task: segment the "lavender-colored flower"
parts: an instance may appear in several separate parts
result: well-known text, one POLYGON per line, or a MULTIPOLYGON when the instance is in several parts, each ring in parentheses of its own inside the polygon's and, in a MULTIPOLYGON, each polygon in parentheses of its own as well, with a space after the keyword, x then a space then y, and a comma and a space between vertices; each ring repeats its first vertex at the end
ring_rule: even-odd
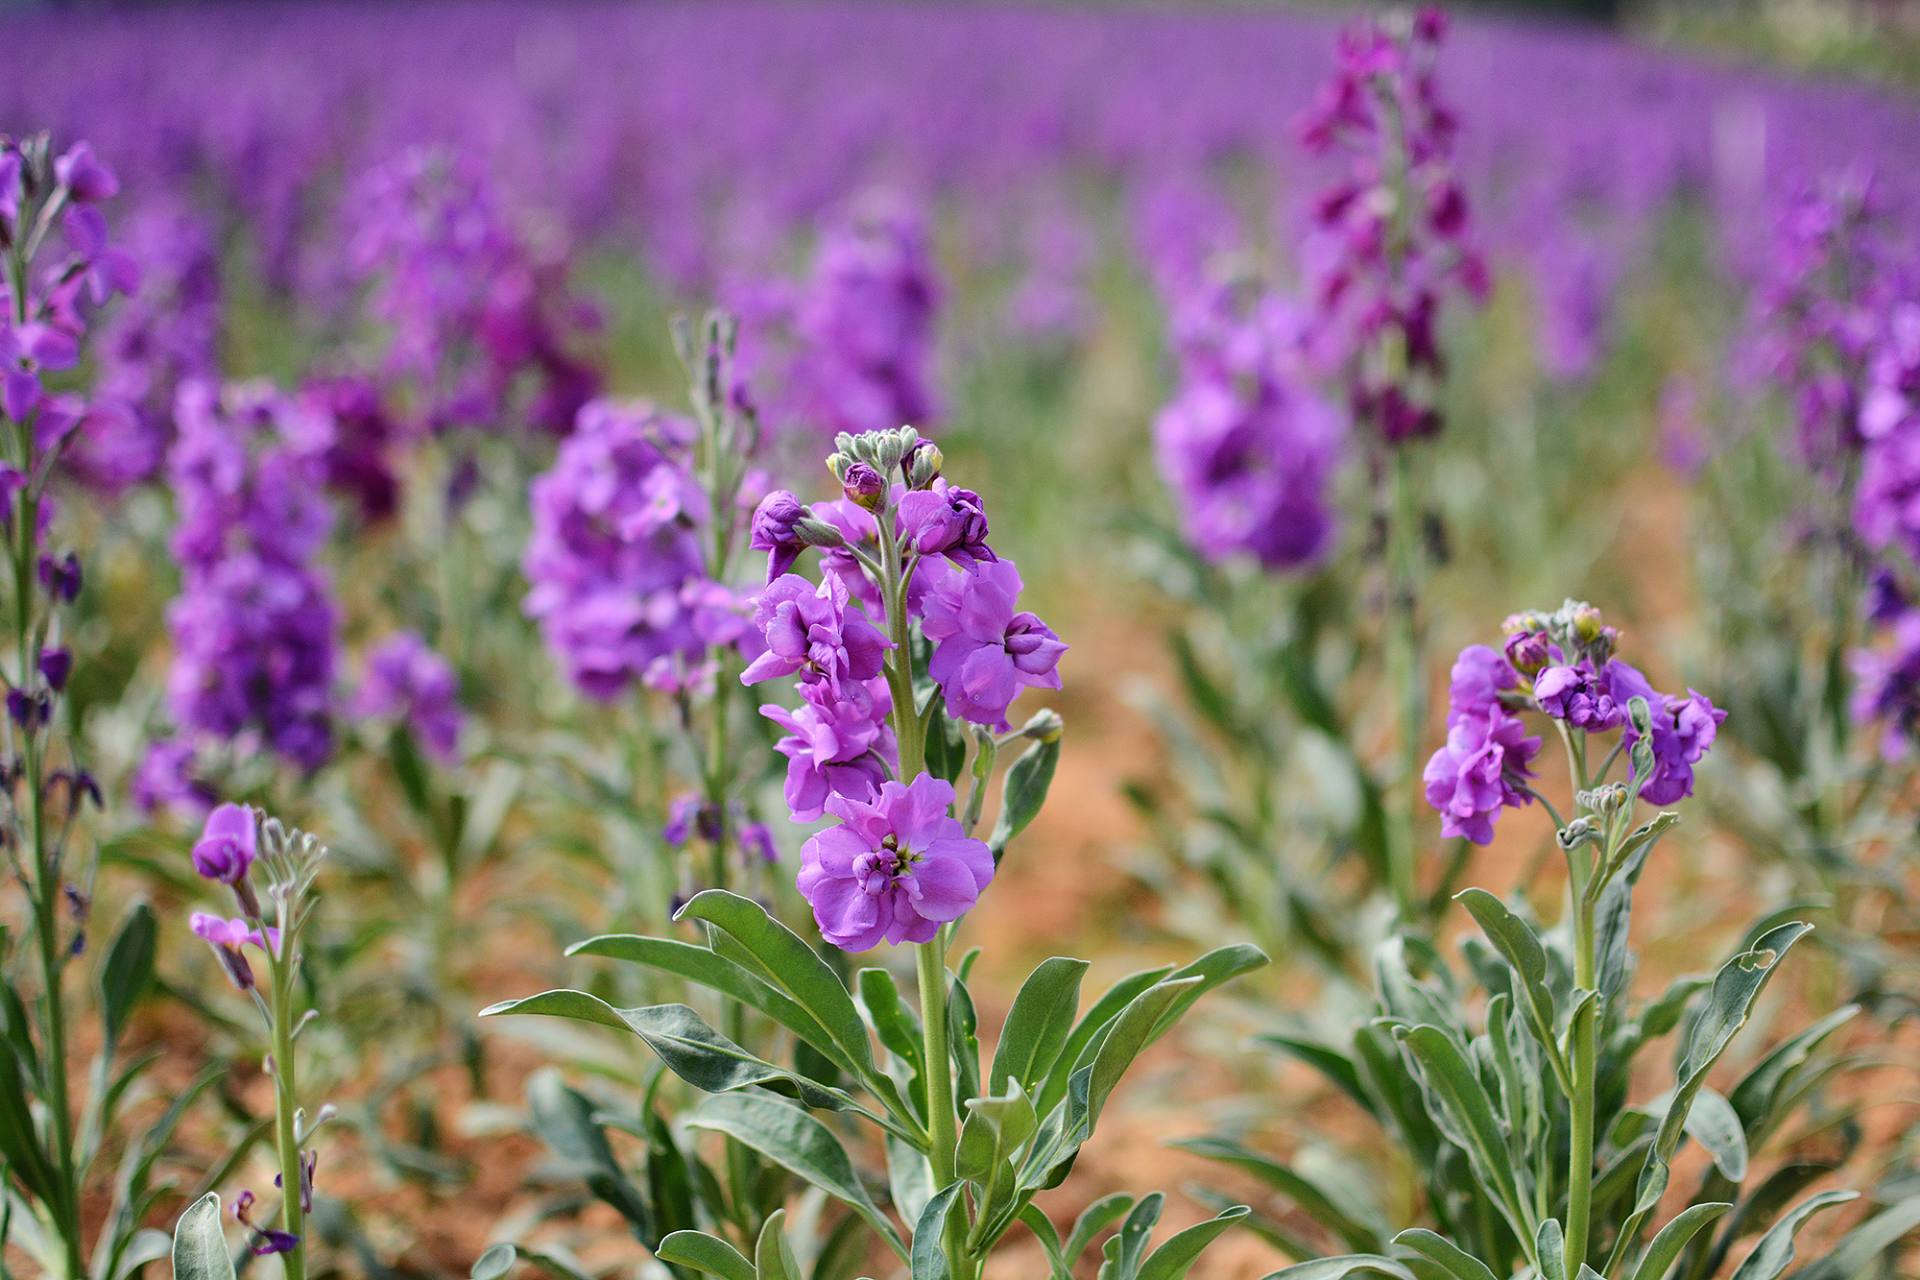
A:
POLYGON ((403 631, 391 635, 371 650, 367 657, 364 676, 353 702, 354 715, 405 722, 430 753, 446 764, 458 759, 458 739, 464 718, 458 699, 458 680, 450 664, 415 632, 403 631))
POLYGON ((1490 844, 1499 810, 1532 802, 1526 781, 1531 775, 1528 765, 1540 748, 1540 739, 1528 736, 1521 719, 1497 707, 1478 713, 1452 717, 1446 744, 1434 753, 1424 771, 1425 794, 1429 804, 1443 815, 1442 834, 1448 837, 1463 837, 1479 845, 1490 844))
MULTIPOLYGON (((1693 766, 1707 755, 1727 714, 1691 688, 1685 697, 1658 693, 1639 670, 1616 658, 1604 670, 1614 698, 1623 710, 1634 697, 1645 698, 1649 708, 1653 764, 1651 776, 1641 780, 1639 796, 1653 805, 1671 804, 1693 793, 1693 766)), ((1624 738, 1629 747, 1640 737, 1628 718, 1624 738)))
POLYGON ((850 611, 847 587, 836 575, 827 575, 818 586, 790 573, 770 584, 756 601, 754 620, 763 635, 767 649, 742 673, 741 682, 747 685, 799 673, 806 682, 823 681, 838 695, 847 682, 867 680, 879 675, 892 642, 864 616, 850 611))
POLYGON ((1541 671, 1534 681, 1534 699, 1539 708, 1553 718, 1563 720, 1573 727, 1590 733, 1603 733, 1618 728, 1627 718, 1626 700, 1616 697, 1609 667, 1597 672, 1590 661, 1583 659, 1574 665, 1556 665, 1541 671))
POLYGON ((971 571, 951 570, 935 577, 923 605, 922 630, 935 645, 928 671, 942 690, 948 714, 1003 731, 1008 728, 1006 710, 1023 687, 1061 688, 1057 665, 1068 647, 1034 614, 1016 609, 1023 583, 1012 561, 1000 560, 977 564, 971 571))
POLYGON ((943 478, 937 478, 928 489, 908 491, 899 498, 898 523, 903 542, 921 555, 941 555, 965 569, 997 558, 986 542, 989 531, 984 507, 977 493, 950 484, 943 478))
POLYGON ((807 508, 788 490, 775 490, 767 495, 755 509, 750 526, 750 548, 768 552, 767 582, 771 582, 790 571, 806 546, 795 530, 796 523, 809 514, 807 508))
POLYGON ((216 799, 213 789, 198 776, 194 750, 190 743, 176 740, 158 740, 149 745, 129 784, 131 797, 138 808, 149 814, 165 810, 202 816, 213 807, 216 799))
POLYGON ((242 805, 227 803, 219 806, 208 816, 201 835, 193 847, 191 856, 196 872, 205 878, 236 886, 245 879, 257 853, 257 831, 253 812, 242 805))
POLYGON ((861 683, 844 684, 837 694, 823 682, 802 685, 801 706, 790 710, 775 704, 762 705, 759 712, 787 732, 774 746, 789 761, 783 794, 794 821, 818 821, 831 795, 863 800, 872 797, 888 776, 897 750, 887 720, 892 704, 885 680, 877 678, 861 683))
POLYGON ((751 862, 756 861, 762 864, 773 864, 779 861, 778 850, 771 830, 766 824, 754 821, 739 823, 737 837, 742 854, 751 862))
POLYGON ((575 433, 562 443, 551 469, 535 479, 531 487, 532 529, 521 565, 530 586, 524 608, 540 623, 547 645, 575 684, 591 697, 612 699, 641 678, 659 658, 696 655, 703 647, 681 598, 682 587, 702 574, 697 530, 706 518, 704 500, 690 469, 694 424, 646 405, 597 401, 583 408, 575 433))
POLYGON ((1859 650, 1852 656, 1856 685, 1851 706, 1852 717, 1864 724, 1879 724, 1883 731, 1879 747, 1887 759, 1906 758, 1920 739, 1920 610, 1907 609, 1892 620, 1884 647, 1859 650))
POLYGON ((1508 660, 1487 645, 1472 645, 1462 650, 1451 669, 1449 724, 1459 717, 1484 716, 1502 706, 1502 694, 1519 685, 1519 676, 1508 660))
POLYGON ((955 794, 949 784, 922 772, 909 785, 887 780, 870 802, 833 796, 826 807, 842 824, 814 835, 803 847, 798 887, 809 901, 824 938, 846 951, 865 951, 881 943, 924 942, 934 937, 941 924, 964 916, 993 877, 995 866, 988 845, 967 835, 964 826, 948 813, 955 794))

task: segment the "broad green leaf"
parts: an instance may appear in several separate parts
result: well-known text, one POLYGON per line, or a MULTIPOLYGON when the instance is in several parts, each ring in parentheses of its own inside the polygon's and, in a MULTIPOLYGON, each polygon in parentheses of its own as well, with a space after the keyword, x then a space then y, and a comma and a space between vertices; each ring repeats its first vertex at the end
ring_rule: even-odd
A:
POLYGON ((1413 1272, 1403 1264, 1391 1258, 1376 1254, 1353 1254, 1315 1259, 1293 1265, 1268 1274, 1262 1280, 1342 1280, 1349 1276, 1371 1273, 1392 1277, 1396 1280, 1417 1280, 1413 1272))
POLYGON ((1534 1229, 1521 1199, 1509 1149, 1479 1077, 1455 1043, 1438 1027, 1422 1025, 1407 1029, 1399 1039, 1421 1066, 1424 1082, 1440 1109, 1434 1117, 1454 1142, 1466 1152, 1480 1181, 1489 1189, 1510 1226, 1523 1240, 1532 1236, 1534 1229))
POLYGON ((1792 1209, 1762 1236, 1752 1251, 1733 1274, 1732 1280, 1775 1280, 1795 1258, 1794 1238, 1800 1228, 1814 1213, 1858 1198, 1858 1192, 1837 1190, 1816 1194, 1792 1209))
POLYGON ((1772 1106, 1789 1079, 1803 1068, 1820 1045, 1857 1016, 1861 1008, 1858 1004, 1850 1004, 1836 1010, 1770 1050, 1736 1085, 1728 1096, 1744 1127, 1751 1132, 1769 1117, 1772 1106))
POLYGON ((934 1192, 932 1171, 926 1154, 893 1134, 887 1134, 886 1141, 888 1187, 893 1206, 904 1221, 915 1221, 934 1192))
POLYGON ((1739 1115, 1725 1097, 1710 1088, 1702 1087, 1696 1094, 1684 1126, 1685 1132, 1709 1152, 1717 1169, 1729 1181, 1736 1184, 1744 1181, 1748 1167, 1748 1147, 1739 1115))
POLYGON ((1630 1280, 1662 1280, 1698 1232, 1730 1211, 1733 1205, 1722 1202, 1706 1202, 1690 1206, 1672 1219, 1657 1233, 1631 1274, 1630 1280))
POLYGON ((562 989, 494 1005, 482 1011, 481 1016, 524 1014, 563 1017, 630 1032, 640 1037, 676 1075, 705 1092, 718 1093, 758 1085, 783 1084, 793 1087, 809 1106, 846 1110, 859 1109, 853 1099, 840 1090, 824 1086, 758 1058, 712 1029, 688 1006, 676 1004, 616 1009, 588 993, 562 989))
POLYGON ((1207 1221, 1181 1231, 1170 1237, 1148 1257, 1138 1271, 1138 1280, 1183 1280, 1206 1247, 1226 1231, 1248 1216, 1250 1209, 1245 1206, 1236 1206, 1207 1221))
POLYGON ((1069 1131, 1082 1135, 1091 1133, 1108 1098, 1138 1054, 1156 1039, 1162 1018, 1201 982, 1198 978, 1169 979, 1141 994, 1113 1022, 1090 1063, 1075 1073, 1076 1079, 1085 1071, 1087 1080, 1081 1107, 1069 1131))
POLYGON ((756 1280, 753 1263, 726 1241, 699 1231, 685 1230, 671 1233, 661 1243, 655 1254, 662 1262, 689 1267, 724 1280, 756 1280))
POLYGON ((693 918, 712 924, 740 946, 759 977, 808 1010, 846 1055, 863 1073, 873 1074, 872 1044, 850 994, 832 968, 806 943, 754 901, 722 890, 705 890, 683 906, 676 919, 693 918))
POLYGON ((796 1002, 766 984, 743 967, 709 949, 673 939, 626 935, 601 935, 568 947, 567 956, 588 955, 616 959, 679 976, 721 993, 755 1009, 787 1028, 850 1074, 859 1074, 848 1056, 816 1018, 796 1002))
POLYGON ((990 1091, 1005 1089, 1010 1078, 1024 1090, 1033 1090, 1053 1066, 1067 1042, 1077 1012, 1081 980, 1089 965, 1087 961, 1055 956, 1042 962, 1022 984, 1005 1021, 985 1086, 990 1091))
POLYGON ((1202 997, 1233 978, 1267 965, 1270 959, 1261 949, 1250 944, 1231 944, 1216 948, 1170 974, 1166 981, 1170 984, 1192 982, 1162 1014, 1154 1028, 1149 1043, 1163 1035, 1202 997))
POLYGON ((958 1175, 989 1187, 1007 1172, 1037 1128, 1038 1120, 1030 1101, 1016 1084, 1005 1096, 969 1099, 965 1105, 967 1113, 959 1138, 956 1161, 958 1175))
POLYGON ((1060 737, 1056 731, 1049 737, 1033 742, 1009 768, 1002 785, 1001 807, 988 843, 997 862, 1004 854, 1008 844, 1028 826, 1044 805, 1060 756, 1060 737))
POLYGON ((949 1280, 952 1274, 944 1247, 944 1239, 949 1217, 963 1190, 964 1183, 955 1182, 942 1189, 929 1200, 915 1222, 909 1259, 911 1280, 949 1280))
POLYGON ((742 1092, 709 1097, 685 1119, 689 1126, 721 1132, 852 1207, 905 1258, 907 1252, 895 1229, 870 1198, 839 1139, 824 1124, 804 1110, 780 1098, 760 1092, 742 1092))
POLYGON ((1378 1230, 1349 1213, 1317 1184, 1290 1167, 1230 1139, 1218 1136, 1175 1141, 1173 1145, 1208 1159, 1217 1161, 1246 1172, 1291 1201, 1303 1212, 1359 1252, 1378 1251, 1383 1244, 1378 1230))
POLYGON ((915 1078, 922 1075, 924 1068, 923 1028, 917 1016, 904 1000, 891 973, 877 966, 860 969, 857 978, 861 1001, 883 1045, 907 1065, 915 1078))
POLYGON ((785 1237, 784 1228, 786 1213, 785 1209, 777 1209, 769 1216, 763 1226, 757 1241, 755 1251, 755 1263, 758 1280, 803 1280, 798 1263, 785 1237))
POLYGON ((1528 1025, 1562 1078, 1567 1076, 1555 1033, 1557 1018, 1544 945, 1531 926, 1491 893, 1472 887, 1455 896, 1462 903, 1515 974, 1515 996, 1526 1013, 1528 1025))
POLYGON ((1072 1280, 1070 1266, 1062 1250, 1062 1243, 1052 1222, 1039 1207, 1029 1203, 1020 1210, 1017 1216, 1030 1230, 1047 1255, 1049 1264, 1049 1280, 1072 1280))
POLYGON ((1483 1262, 1467 1253, 1445 1237, 1423 1227, 1403 1231, 1394 1237, 1393 1242, 1428 1259, 1440 1267, 1455 1280, 1497 1280, 1492 1270, 1483 1262))
POLYGON ((236 1273, 223 1233, 220 1212, 220 1197, 210 1192, 196 1201, 182 1214, 175 1227, 172 1249, 172 1263, 175 1280, 234 1280, 236 1273))
POLYGON ((1535 1237, 1536 1254, 1538 1258, 1541 1280, 1569 1280, 1566 1263, 1565 1242, 1563 1228, 1557 1219, 1549 1217, 1541 1221, 1535 1237))
POLYGON ((111 1057, 131 1012, 151 984, 157 943, 157 922, 151 907, 144 902, 137 902, 130 908, 110 944, 99 973, 98 982, 105 1039, 104 1055, 111 1057))

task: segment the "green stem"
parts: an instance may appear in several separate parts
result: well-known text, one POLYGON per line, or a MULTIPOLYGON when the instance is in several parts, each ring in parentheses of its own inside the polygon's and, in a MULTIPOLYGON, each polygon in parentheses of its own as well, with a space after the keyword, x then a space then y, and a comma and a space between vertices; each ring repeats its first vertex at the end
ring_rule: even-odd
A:
POLYGON ((1416 888, 1416 834, 1420 802, 1420 749, 1425 707, 1416 612, 1418 548, 1417 515, 1405 445, 1393 450, 1390 460, 1391 503, 1388 526, 1388 664, 1399 707, 1400 784, 1403 792, 1392 811, 1388 853, 1390 886, 1403 923, 1413 922, 1419 909, 1416 888))
MULTIPOLYGON (((1573 1088, 1571 1099, 1568 1204, 1565 1243, 1566 1271, 1577 1275, 1587 1256, 1591 1231, 1597 1060, 1596 1034, 1597 996, 1579 1007, 1570 1030, 1573 1088)), ((1593 897, 1589 884, 1598 871, 1584 845, 1569 852, 1569 890, 1572 909, 1576 992, 1597 992, 1593 897)), ((1584 734, 1578 743, 1561 727, 1576 795, 1588 789, 1584 734)), ((1585 813, 1585 805, 1576 805, 1577 816, 1585 813)))
MULTIPOLYGON (((947 989, 944 956, 949 934, 943 928, 934 940, 916 947, 917 974, 924 1035, 926 1102, 931 1165, 935 1189, 944 1189, 956 1180, 958 1132, 948 1035, 947 989)), ((963 1207, 949 1214, 944 1242, 950 1270, 956 1280, 971 1280, 973 1261, 965 1246, 966 1217, 963 1207)))
POLYGON ((282 1257, 287 1280, 304 1280, 306 1249, 304 1213, 301 1203, 302 1169, 296 1121, 298 1107, 293 1033, 298 1022, 293 1009, 295 968, 291 955, 295 942, 288 927, 290 920, 281 912, 281 944, 284 954, 271 962, 273 1042, 276 1118, 276 1144, 281 1176, 281 1227, 299 1242, 282 1257))

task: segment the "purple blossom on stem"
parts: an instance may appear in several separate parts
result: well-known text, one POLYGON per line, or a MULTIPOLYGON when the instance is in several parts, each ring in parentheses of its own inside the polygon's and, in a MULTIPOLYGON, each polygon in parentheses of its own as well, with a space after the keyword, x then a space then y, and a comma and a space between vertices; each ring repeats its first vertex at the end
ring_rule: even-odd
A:
POLYGON ((1522 806, 1532 801, 1526 782, 1532 775, 1528 766, 1540 747, 1540 738, 1528 736, 1522 720, 1498 707, 1451 716, 1446 743, 1433 754, 1423 774, 1427 802, 1442 814, 1442 836, 1461 837, 1483 846, 1491 842, 1495 823, 1501 808, 1522 806))
POLYGON ((965 569, 997 558, 986 542, 989 531, 987 518, 978 493, 951 485, 943 478, 936 478, 928 489, 907 491, 899 498, 898 513, 899 530, 905 544, 921 555, 941 555, 965 569))
POLYGON ((993 855, 984 842, 968 837, 962 824, 948 813, 955 797, 951 785, 922 772, 909 784, 887 780, 874 798, 865 802, 835 795, 827 801, 827 810, 842 822, 817 834, 804 845, 798 887, 811 905, 824 938, 846 951, 865 951, 881 943, 929 942, 942 924, 965 915, 994 875, 993 855))
POLYGON ((1006 710, 1021 690, 1028 687, 1061 688, 1057 665, 1068 647, 1034 613, 1016 610, 1023 584, 1012 561, 1000 560, 978 564, 970 571, 952 570, 936 575, 923 603, 922 628, 934 647, 928 671, 942 690, 948 714, 1002 731, 1008 729, 1006 710))
POLYGON ((850 609, 848 588, 836 575, 827 575, 818 586, 790 573, 770 584, 756 600, 754 622, 762 631, 767 649, 744 670, 740 681, 747 685, 799 673, 804 682, 825 681, 837 697, 848 682, 866 681, 879 675, 891 644, 878 627, 850 609))
POLYGON ((196 872, 206 878, 230 885, 239 885, 246 878, 257 853, 257 830, 253 812, 242 805, 227 803, 219 806, 208 816, 201 835, 193 847, 191 856, 196 872))
POLYGON ((1854 652, 1853 665, 1856 685, 1850 710, 1856 722, 1881 725, 1880 751, 1888 759, 1905 759, 1920 739, 1920 610, 1906 609, 1891 621, 1883 646, 1854 652))
POLYGON ((863 683, 843 685, 837 693, 823 681, 803 685, 801 706, 790 710, 774 704, 763 705, 759 712, 787 732, 774 747, 789 760, 783 795, 794 820, 800 822, 818 821, 830 797, 836 795, 857 800, 870 799, 889 776, 896 750, 888 720, 892 700, 885 680, 876 678, 863 683))

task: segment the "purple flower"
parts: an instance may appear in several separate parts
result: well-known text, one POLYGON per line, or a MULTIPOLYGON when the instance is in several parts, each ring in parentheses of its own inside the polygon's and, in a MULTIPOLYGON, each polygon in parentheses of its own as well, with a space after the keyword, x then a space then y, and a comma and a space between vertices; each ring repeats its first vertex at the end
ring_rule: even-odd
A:
POLYGON ((257 1227, 250 1221, 250 1215, 255 1198, 251 1190, 243 1190, 236 1199, 233 1210, 237 1220, 248 1228, 251 1237, 250 1250, 256 1256, 266 1256, 292 1252, 300 1244, 300 1237, 282 1230, 257 1227))
POLYGON ((1889 759, 1905 758, 1920 739, 1920 610, 1907 610, 1892 620, 1885 648, 1858 651, 1852 656, 1856 684, 1851 709, 1854 720, 1882 725, 1881 753, 1889 759))
POLYGON ((1534 681, 1534 699, 1539 708, 1553 718, 1564 720, 1573 727, 1592 733, 1607 732, 1619 727, 1626 719, 1627 710, 1625 701, 1617 697, 1607 669, 1596 673, 1590 660, 1582 659, 1578 664, 1553 666, 1541 671, 1534 681))
POLYGON ((801 673, 804 682, 824 681, 837 695, 847 681, 866 681, 880 674, 890 642, 877 627, 858 614, 849 612, 849 595, 845 584, 836 575, 827 575, 817 587, 798 575, 788 574, 771 583, 756 601, 754 619, 765 640, 767 650, 744 670, 740 681, 749 686, 769 679, 801 673))
MULTIPOLYGON (((1706 697, 1690 689, 1685 698, 1656 692, 1640 671, 1617 658, 1608 663, 1605 673, 1624 717, 1626 705, 1635 697, 1645 698, 1649 707, 1653 765, 1651 775, 1642 781, 1639 797, 1655 805, 1671 804, 1693 793, 1693 766, 1706 756, 1727 713, 1713 706, 1706 697)), ((1628 718, 1624 739, 1629 746, 1638 741, 1639 736, 1628 718)))
POLYGON ((205 878, 236 886, 245 879, 257 853, 257 832, 253 813, 247 807, 226 802, 215 809, 207 818, 200 837, 193 847, 191 855, 196 872, 205 878))
POLYGON ((863 462, 855 462, 847 470, 842 479, 842 490, 846 499, 868 510, 875 510, 885 504, 888 488, 885 478, 871 466, 863 462))
POLYGON ((1057 665, 1068 647, 1033 613, 1015 610, 1023 584, 1013 563, 1005 559, 977 564, 971 571, 952 570, 937 576, 924 601, 923 631, 935 645, 928 671, 943 691, 948 714, 1004 731, 1007 727, 1006 710, 1023 687, 1061 688, 1057 665))
POLYGON ((1522 630, 1508 636, 1504 648, 1507 661, 1516 673, 1530 676, 1538 674, 1543 668, 1560 659, 1560 652, 1546 632, 1522 630))
POLYGON ((808 514, 808 509, 788 490, 775 490, 767 495, 755 510, 751 521, 750 548, 768 552, 767 582, 771 583, 791 569, 806 546, 795 531, 795 523, 808 514))
POLYGON ((778 862, 778 852, 772 832, 764 823, 749 821, 739 824, 737 835, 742 854, 751 861, 756 860, 764 865, 778 862))
POLYGON ((77 203, 96 203, 113 197, 119 191, 119 184, 113 173, 96 159, 91 146, 85 142, 78 142, 55 161, 55 174, 57 182, 68 188, 70 198, 77 203))
POLYGON ((50 688, 56 693, 64 690, 72 669, 72 654, 68 649, 57 647, 48 647, 41 651, 38 661, 39 670, 50 688))
POLYGON ((1517 717, 1497 708, 1451 718, 1446 744, 1434 753, 1424 771, 1425 793, 1429 804, 1443 815, 1442 834, 1448 837, 1463 837, 1481 846, 1490 843, 1498 814, 1503 807, 1517 807, 1532 802, 1525 782, 1531 775, 1528 765, 1541 746, 1539 738, 1527 736, 1525 724, 1517 717))
POLYGON ((213 789, 196 777, 196 763, 193 748, 189 743, 173 740, 158 740, 149 746, 130 783, 130 794, 136 806, 148 814, 163 810, 175 810, 203 815, 213 807, 215 799, 213 789))
POLYGON ((899 501, 899 527, 904 542, 920 555, 941 555, 965 569, 997 558, 987 545, 988 521, 978 493, 949 484, 944 478, 936 478, 929 489, 909 491, 899 501))
POLYGON ((458 701, 458 680, 450 664, 415 632, 403 631, 388 637, 369 653, 362 682, 353 702, 353 714, 377 719, 404 720, 430 753, 446 764, 458 758, 458 739, 464 717, 458 701))
POLYGON ((1483 716, 1501 707, 1501 694, 1518 686, 1519 678, 1512 665, 1496 651, 1486 645, 1472 645, 1462 650, 1451 670, 1449 725, 1458 717, 1483 716))
POLYGON ((949 784, 922 772, 908 785, 888 780, 870 802, 833 796, 826 807, 842 824, 814 835, 803 847, 798 886, 811 905, 824 938, 846 951, 865 951, 881 943, 924 942, 933 938, 942 923, 958 919, 971 908, 994 875, 993 855, 985 843, 968 837, 962 824, 948 813, 955 794, 949 784))
POLYGON ((892 705, 885 681, 877 678, 861 684, 846 684, 837 695, 821 682, 802 686, 802 705, 792 710, 773 704, 761 706, 760 713, 787 731, 774 748, 789 760, 784 795, 793 820, 804 823, 819 820, 831 795, 863 800, 871 798, 889 775, 896 748, 886 721, 892 705))

